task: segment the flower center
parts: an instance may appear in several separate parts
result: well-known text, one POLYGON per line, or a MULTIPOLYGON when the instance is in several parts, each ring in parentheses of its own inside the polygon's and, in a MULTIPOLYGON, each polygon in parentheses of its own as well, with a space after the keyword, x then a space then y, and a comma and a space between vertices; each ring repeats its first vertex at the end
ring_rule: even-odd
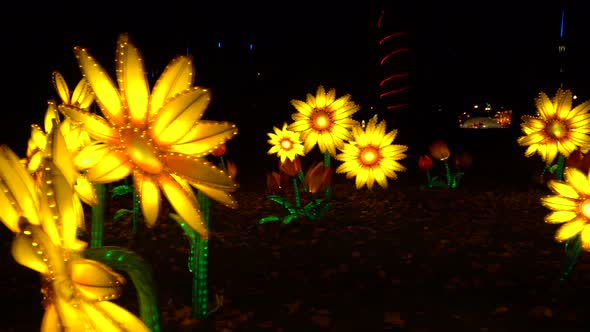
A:
POLYGON ((315 129, 319 130, 323 130, 331 126, 331 118, 329 114, 324 110, 318 110, 313 114, 312 119, 313 125, 315 129))
POLYGON ((133 163, 147 173, 158 174, 162 171, 163 166, 158 157, 157 151, 150 141, 149 137, 145 131, 140 132, 135 129, 133 129, 126 132, 122 135, 126 153, 133 163))
POLYGON ((566 134, 567 130, 566 126, 562 123, 558 121, 554 121, 548 126, 548 130, 550 134, 557 138, 561 138, 562 137, 566 134))
POLYGON ((590 218, 590 199, 586 199, 580 206, 581 213, 587 218, 590 218))
POLYGON ((373 165, 378 162, 379 157, 379 153, 377 149, 371 146, 370 146, 363 148, 360 153, 360 159, 363 164, 367 166, 369 166, 373 165))
POLYGON ((282 148, 282 149, 286 150, 290 150, 293 146, 292 142, 289 140, 287 139, 283 139, 280 144, 282 148))

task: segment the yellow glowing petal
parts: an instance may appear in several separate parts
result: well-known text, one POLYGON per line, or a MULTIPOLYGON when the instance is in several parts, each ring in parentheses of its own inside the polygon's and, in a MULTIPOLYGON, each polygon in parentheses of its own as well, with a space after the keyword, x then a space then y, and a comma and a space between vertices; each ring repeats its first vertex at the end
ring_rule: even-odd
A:
POLYGON ((359 126, 357 126, 352 128, 352 133, 358 146, 363 147, 367 146, 369 143, 367 135, 366 135, 364 130, 359 126))
POLYGON ((155 85, 152 93, 150 97, 150 117, 154 116, 166 102, 168 98, 170 98, 188 89, 192 86, 194 79, 194 67, 190 56, 178 56, 169 63, 155 85))
POLYGON ((188 192, 176 181, 172 177, 166 176, 162 176, 160 179, 160 185, 167 199, 179 216, 194 230, 204 239, 208 239, 208 230, 201 216, 201 212, 198 206, 198 204, 193 194, 188 192))
POLYGON ((582 219, 576 219, 572 221, 561 226, 557 231, 555 236, 556 240, 560 242, 568 239, 574 236, 580 232, 584 227, 585 223, 582 219))
POLYGON ((309 119, 304 120, 296 121, 295 121, 288 126, 288 130, 296 132, 301 132, 303 131, 311 128, 311 123, 309 119))
POLYGON ((162 156, 162 160, 173 173, 183 178, 192 183, 203 184, 214 188, 228 190, 235 190, 237 186, 233 180, 222 169, 203 159, 184 155, 177 154, 175 155, 168 155, 162 156))
POLYGON ((159 216, 160 206, 161 203, 160 190, 156 181, 149 177, 139 172, 134 172, 134 184, 136 193, 139 195, 139 199, 141 203, 142 212, 145 218, 146 225, 149 227, 153 227, 156 223, 159 216))
POLYGON ((375 181, 373 173, 373 169, 372 168, 368 168, 367 173, 367 187, 370 191, 371 190, 373 186, 375 181))
POLYGON ((522 125, 525 126, 529 127, 531 129, 540 130, 546 127, 546 122, 542 120, 535 117, 527 116, 523 116, 522 118, 523 122, 522 125))
POLYGON ((359 169, 362 167, 358 162, 354 161, 349 161, 341 164, 337 167, 335 172, 340 174, 341 173, 351 173, 352 175, 356 175, 359 169))
POLYGON ((119 144, 119 133, 117 129, 113 127, 105 120, 101 117, 95 114, 79 110, 73 107, 64 105, 60 105, 59 110, 72 120, 83 124, 83 129, 95 139, 107 142, 113 144, 119 144))
POLYGON ((86 259, 73 259, 69 262, 70 276, 79 291, 86 297, 94 300, 111 299, 119 297, 122 291, 122 286, 125 281, 123 277, 107 266, 97 261, 86 259))
POLYGON ((536 132, 529 135, 520 137, 517 140, 518 144, 522 146, 525 146, 541 142, 545 139, 545 135, 542 133, 536 132))
POLYGON ((295 100, 291 100, 291 103, 298 112, 307 117, 309 117, 312 113, 313 109, 310 105, 303 101, 293 99, 295 100))
POLYGON ((74 188, 79 197, 88 205, 93 206, 98 203, 98 199, 94 187, 90 181, 84 176, 80 176, 76 178, 76 183, 74 188))
POLYGON ((74 163, 78 168, 83 170, 89 168, 93 166, 103 159, 104 157, 110 153, 111 149, 109 145, 97 142, 87 146, 80 151, 74 158, 74 163))
POLYGON ((556 181, 549 181, 548 184, 548 188, 557 194, 570 198, 575 199, 581 198, 573 187, 562 182, 556 181))
POLYGON ((59 114, 56 104, 52 101, 48 101, 48 106, 44 119, 44 127, 46 132, 48 132, 52 130, 54 119, 59 125, 60 121, 59 114))
POLYGON ((533 144, 529 146, 528 147, 525 152, 525 157, 530 157, 532 156, 537 152, 538 144, 533 144))
POLYGON ((87 80, 83 78, 79 82, 76 86, 72 94, 71 100, 71 104, 76 105, 82 109, 86 109, 91 105, 94 100, 94 96, 92 92, 91 88, 87 80))
POLYGON ((77 234, 76 235, 78 220, 77 209, 74 206, 74 198, 75 193, 72 186, 63 176, 53 175, 48 179, 44 179, 46 183, 51 178, 50 184, 44 184, 44 192, 53 192, 58 214, 58 221, 61 227, 61 235, 63 243, 63 247, 71 249, 76 240, 77 234))
POLYGON ((338 105, 331 105, 334 103, 336 96, 336 90, 333 88, 326 93, 326 105, 327 105, 333 108, 338 105))
POLYGON ((148 332, 150 331, 140 319, 125 309, 109 301, 101 301, 103 302, 92 303, 92 305, 85 308, 94 326, 98 331, 111 332, 125 332, 129 331, 138 332, 148 332))
POLYGON ((541 203, 546 207, 552 210, 559 211, 559 210, 572 211, 576 211, 578 208, 578 202, 564 197, 558 196, 549 196, 541 198, 541 203))
POLYGON ((45 150, 47 142, 47 139, 46 134, 38 125, 34 124, 32 125, 31 126, 31 139, 36 147, 42 150, 45 150))
POLYGON ((231 194, 225 191, 194 183, 190 183, 192 185, 207 196, 216 201, 221 203, 226 206, 234 209, 238 207, 237 201, 233 198, 231 194))
POLYGON ((20 231, 18 224, 20 217, 20 213, 16 210, 14 205, 11 203, 14 199, 12 195, 8 192, 2 191, 3 184, 0 180, 0 219, 12 232, 16 233, 20 231))
POLYGON ((171 99, 167 102, 157 114, 151 127, 151 136, 160 144, 166 145, 175 143, 186 135, 192 129, 196 122, 201 118, 209 103, 210 99, 210 94, 208 90, 197 87, 182 93, 171 99))
POLYGON ((315 101, 315 104, 317 108, 322 108, 326 106, 326 93, 324 87, 320 85, 317 90, 315 101))
POLYGON ((176 143, 170 147, 171 150, 182 153, 194 155, 198 155, 210 152, 214 147, 222 144, 235 136, 238 132, 237 128, 233 123, 225 122, 217 122, 205 120, 199 120, 185 136, 176 143))
POLYGON ((119 94, 115 85, 112 81, 107 72, 85 49, 75 46, 74 51, 84 75, 95 94, 102 111, 106 118, 114 124, 123 126, 126 122, 126 113, 121 101, 119 94))
POLYGON ((32 246, 33 241, 31 239, 31 238, 21 233, 15 234, 12 244, 12 250, 11 248, 12 255, 16 262, 24 266, 43 274, 49 273, 47 263, 42 260, 42 256, 36 253, 40 248, 32 246))
POLYGON ((579 132, 574 131, 570 131, 570 137, 574 143, 580 146, 583 145, 588 145, 590 142, 590 136, 583 134, 579 132))
POLYGON ((553 102, 555 108, 557 112, 556 114, 559 119, 563 120, 567 118, 568 114, 571 109, 572 105, 572 94, 571 90, 558 89, 553 102))
POLYGON ((59 72, 55 71, 52 74, 52 78, 53 84, 59 96, 63 103, 69 103, 70 101, 70 95, 68 87, 63 77, 59 72))
POLYGON ((69 184, 74 185, 74 184, 79 173, 74 164, 72 154, 68 148, 64 137, 61 132, 58 128, 54 128, 56 129, 51 131, 49 137, 51 138, 52 158, 53 162, 68 182, 69 184))
POLYGON ((576 217, 577 213, 573 211, 555 211, 546 215, 544 219, 546 223, 562 223, 570 221, 576 217))
POLYGON ((120 34, 118 42, 118 49, 116 53, 117 75, 121 90, 126 101, 131 122, 134 127, 142 128, 146 124, 148 108, 149 89, 143 62, 140 52, 132 43, 129 39, 127 34, 120 34))
POLYGON ((356 175, 356 177, 355 181, 356 189, 359 189, 363 187, 367 182, 369 175, 367 168, 363 167, 361 168, 360 168, 356 175))
POLYGON ((580 235, 583 249, 587 251, 590 251, 590 227, 587 225, 585 225, 580 235))
POLYGON ((546 151, 546 164, 548 165, 552 164, 557 155, 558 151, 557 150, 557 145, 554 143, 550 143, 545 145, 547 150, 546 151))
POLYGON ((582 194, 586 197, 590 196, 590 184, 586 176, 579 170, 575 168, 566 167, 564 174, 564 178, 578 193, 582 194))
POLYGON ((61 328, 58 316, 55 307, 51 302, 45 308, 45 312, 42 319, 40 332, 54 332, 60 328, 61 328))
POLYGON ((117 181, 122 179, 129 175, 134 167, 132 163, 129 160, 125 153, 117 151, 110 151, 96 164, 87 170, 86 175, 91 182, 100 183, 107 183, 117 181))
POLYGON ((535 100, 536 105, 538 110, 541 117, 546 120, 550 118, 555 112, 553 105, 551 101, 545 93, 541 92, 537 98, 535 100))
POLYGON ((305 139, 304 144, 304 153, 308 153, 316 144, 318 141, 319 135, 315 130, 311 130, 305 139))
POLYGON ((388 184, 387 182, 387 178, 385 174, 381 168, 379 167, 374 167, 373 170, 373 176, 376 181, 382 188, 387 189, 388 184))
POLYGON ((34 181, 17 156, 9 147, 3 144, 0 148, 0 182, 4 188, 13 196, 22 216, 28 219, 32 223, 38 225, 40 222, 38 214, 39 202, 34 181))

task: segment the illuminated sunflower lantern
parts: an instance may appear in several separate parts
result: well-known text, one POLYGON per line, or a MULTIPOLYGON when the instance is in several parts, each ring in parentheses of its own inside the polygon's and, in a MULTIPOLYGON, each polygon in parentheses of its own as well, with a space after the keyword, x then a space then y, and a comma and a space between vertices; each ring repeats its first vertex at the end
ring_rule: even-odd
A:
POLYGON ((590 176, 575 168, 567 167, 564 172, 564 181, 553 180, 549 181, 548 186, 555 195, 548 196, 541 199, 542 204, 553 211, 545 217, 545 222, 553 224, 563 224, 557 231, 555 236, 556 240, 562 242, 580 234, 583 250, 590 251, 590 176))
POLYGON ((522 117, 521 131, 526 135, 516 139, 519 145, 528 147, 525 152, 525 156, 529 157, 537 153, 547 165, 551 164, 559 153, 566 157, 580 146, 586 146, 590 144, 590 113, 590 100, 576 106, 572 109, 572 91, 560 88, 552 100, 542 91, 535 100, 539 115, 535 117, 526 115, 522 117))
POLYGON ((354 140, 346 143, 341 151, 343 152, 334 158, 343 162, 336 168, 336 173, 346 173, 347 178, 355 177, 356 188, 359 189, 366 185, 370 191, 376 181, 383 188, 387 188, 387 178, 397 179, 396 172, 406 171, 406 168, 398 162, 406 157, 404 153, 409 148, 404 145, 393 145, 392 143, 397 134, 397 130, 393 130, 386 134, 386 125, 384 120, 377 124, 375 119, 373 118, 368 121, 365 130, 359 125, 352 128, 352 133, 354 140))
POLYGON ((272 146, 267 153, 272 154, 276 153, 279 157, 282 164, 287 158, 293 161, 297 155, 304 156, 304 147, 301 143, 299 133, 288 130, 285 122, 281 130, 276 127, 273 127, 274 133, 268 133, 269 138, 268 143, 272 145, 272 146))
POLYGON ((331 156, 336 156, 336 149, 342 148, 345 140, 352 140, 350 129, 355 126, 360 126, 359 122, 351 118, 353 114, 360 110, 360 106, 353 102, 350 95, 345 95, 337 99, 335 89, 330 89, 327 93, 323 86, 319 86, 315 96, 311 94, 307 94, 306 101, 296 100, 290 102, 298 112, 292 114, 292 119, 295 121, 286 128, 292 131, 299 132, 301 139, 304 143, 304 153, 306 154, 317 144, 322 153, 328 151, 331 156))
MULTIPOLYGON (((121 307, 108 301, 117 298, 120 294, 125 279, 100 262, 81 258, 80 254, 87 244, 76 239, 76 226, 79 222, 75 220, 59 220, 66 214, 59 211, 71 211, 71 198, 66 195, 68 191, 55 192, 48 188, 39 187, 37 182, 27 170, 13 151, 3 144, 0 148, 0 214, 0 220, 12 231, 16 234, 12 246, 12 255, 18 263, 42 274, 42 290, 45 313, 42 323, 41 331, 148 331, 145 325, 135 316, 121 307)), ((63 183, 63 175, 53 172, 46 172, 44 182, 63 183)))
POLYGON ((76 157, 75 163, 84 170, 93 183, 110 183, 132 175, 136 192, 139 197, 147 226, 152 227, 157 220, 161 203, 160 190, 164 193, 171 205, 190 227, 206 239, 208 235, 207 227, 201 217, 200 209, 192 189, 194 187, 211 198, 233 208, 238 207, 230 192, 237 190, 237 184, 226 172, 205 160, 205 156, 237 134, 237 128, 233 123, 210 121, 201 119, 210 101, 210 93, 207 89, 192 86, 194 77, 194 68, 190 56, 178 56, 170 62, 150 93, 142 56, 125 34, 121 34, 118 40, 116 55, 117 88, 103 67, 83 48, 75 47, 74 51, 83 74, 91 87, 104 117, 66 105, 59 106, 60 111, 73 120, 81 123, 95 142, 82 150, 76 157))

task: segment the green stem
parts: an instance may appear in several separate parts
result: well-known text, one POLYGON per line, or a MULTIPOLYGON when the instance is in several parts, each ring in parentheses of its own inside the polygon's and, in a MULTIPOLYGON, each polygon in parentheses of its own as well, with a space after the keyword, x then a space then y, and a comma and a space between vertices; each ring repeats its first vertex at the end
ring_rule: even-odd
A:
POLYGON ((568 261, 566 266, 560 278, 560 284, 563 284, 570 274, 574 267, 578 257, 581 252, 581 238, 580 233, 573 238, 569 239, 565 244, 565 250, 568 255, 568 261), (568 247, 573 243, 573 249, 568 247))
POLYGON ((96 205, 92 206, 91 211, 92 218, 91 231, 91 235, 90 248, 97 248, 102 246, 103 240, 104 217, 105 209, 106 192, 106 188, 105 184, 96 184, 94 185, 98 201, 96 205))
POLYGON ((427 181, 428 181, 427 184, 430 189, 432 186, 432 179, 431 174, 429 170, 426 171, 427 181))
POLYGON ((564 155, 560 153, 558 153, 557 160, 557 168, 555 174, 557 180, 562 180, 564 179, 563 174, 565 165, 565 161, 566 159, 564 155))
MULTIPOLYGON (((208 313, 208 286, 207 282, 208 254, 208 240, 203 240, 200 236, 191 241, 195 241, 194 246, 193 259, 193 318, 202 319, 206 317, 208 313)), ((206 195, 199 191, 197 193, 197 198, 204 223, 205 223, 208 230, 210 226, 210 216, 211 200, 206 195)))
POLYGON ((223 156, 219 156, 221 162, 222 168, 225 171, 227 171, 227 167, 223 156))
POLYGON ((450 188, 451 188, 452 184, 451 171, 448 162, 448 160, 446 159, 443 161, 445 166, 445 170, 447 182, 447 187, 450 188))
POLYGON ((301 202, 300 195, 298 187, 298 185, 296 177, 293 177, 292 179, 293 183, 295 198, 296 207, 301 207, 301 202))
POLYGON ((133 197, 133 214, 132 233, 133 237, 137 234, 138 230, 140 207, 140 206, 138 194, 135 192, 135 188, 132 193, 133 197))
POLYGON ((304 174, 302 170, 300 170, 297 175, 297 176, 299 180, 302 185, 304 193, 308 191, 305 185, 305 181, 304 174))
MULTIPOLYGON (((329 154, 328 150, 325 150, 324 155, 324 167, 326 168, 330 167, 330 163, 331 159, 330 152, 329 154)), ((325 194, 326 199, 331 199, 331 185, 328 185, 326 189, 325 194)))
POLYGON ((125 248, 113 246, 107 246, 103 247, 86 249, 83 253, 83 256, 88 259, 96 260, 108 266, 113 269, 125 272, 130 278, 137 291, 139 306, 140 317, 144 324, 153 332, 159 332, 160 330, 158 305, 157 300, 155 283, 153 279, 153 274, 147 263, 136 253, 125 248))

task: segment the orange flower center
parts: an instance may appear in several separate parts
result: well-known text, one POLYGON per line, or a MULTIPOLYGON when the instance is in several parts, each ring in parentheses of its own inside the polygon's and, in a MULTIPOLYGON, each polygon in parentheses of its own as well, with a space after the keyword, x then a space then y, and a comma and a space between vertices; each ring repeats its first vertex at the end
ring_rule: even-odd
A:
POLYGON ((362 149, 360 153, 360 159, 363 165, 370 166, 374 165, 379 159, 379 153, 377 149, 371 146, 369 146, 362 149))
POLYGON ((287 139, 283 139, 280 144, 282 148, 282 149, 286 150, 290 150, 293 146, 292 142, 289 140, 287 139))
POLYGON ((312 119, 313 127, 318 130, 322 130, 326 129, 330 127, 332 122, 331 119, 330 114, 324 110, 318 110, 312 115, 312 119))
POLYGON ((580 210, 583 215, 587 218, 590 218, 590 199, 586 199, 580 206, 580 210))
POLYGON ((553 121, 555 122, 550 123, 547 129, 550 134, 557 138, 560 138, 564 136, 567 132, 567 128, 563 123, 558 121, 553 121))
POLYGON ((135 129, 129 129, 121 134, 125 152, 133 163, 138 167, 144 171, 151 174, 159 174, 164 167, 158 157, 158 150, 154 147, 145 131, 140 132, 135 129))

